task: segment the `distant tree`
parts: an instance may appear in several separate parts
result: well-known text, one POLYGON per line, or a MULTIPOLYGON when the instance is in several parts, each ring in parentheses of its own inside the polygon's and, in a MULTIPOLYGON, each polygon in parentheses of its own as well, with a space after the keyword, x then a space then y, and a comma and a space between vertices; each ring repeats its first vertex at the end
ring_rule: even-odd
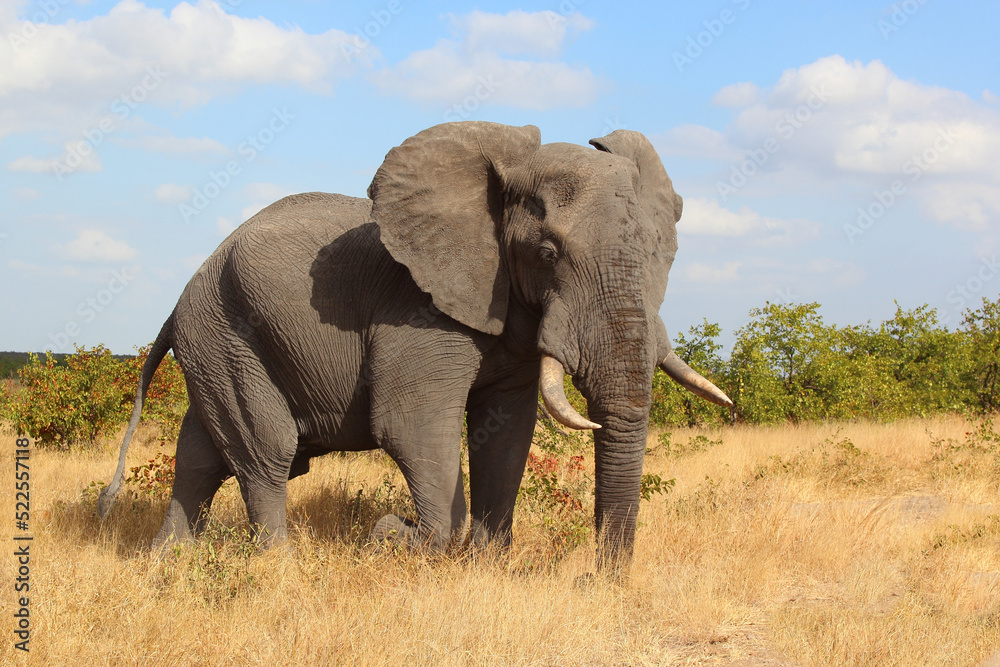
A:
POLYGON ((820 367, 824 355, 829 355, 830 334, 818 313, 819 303, 782 305, 766 302, 764 308, 750 310, 751 322, 738 330, 729 369, 729 385, 733 390, 737 416, 742 420, 755 423, 771 423, 788 420, 799 421, 824 417, 824 398, 822 390, 820 367))
POLYGON ((968 339, 970 363, 968 389, 976 394, 978 409, 985 411, 1000 411, 1000 296, 995 300, 983 299, 982 307, 974 311, 966 311, 962 323, 968 339))

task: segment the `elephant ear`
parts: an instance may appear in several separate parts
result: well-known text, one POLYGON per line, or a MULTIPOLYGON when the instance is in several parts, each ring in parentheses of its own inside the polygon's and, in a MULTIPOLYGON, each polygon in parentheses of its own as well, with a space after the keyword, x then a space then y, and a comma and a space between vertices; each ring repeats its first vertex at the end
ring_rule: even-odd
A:
POLYGON ((668 274, 677 249, 676 225, 682 214, 683 200, 673 189, 671 180, 653 146, 645 136, 637 132, 625 130, 618 130, 610 134, 590 141, 597 149, 633 160, 640 174, 638 195, 641 207, 655 227, 659 238, 653 257, 651 282, 653 291, 651 296, 658 310, 666 290, 668 274))
POLYGON ((434 305, 451 318, 482 332, 497 335, 502 333, 506 316, 510 280, 500 250, 498 233, 503 217, 504 204, 501 177, 505 169, 525 159, 540 146, 540 131, 534 126, 514 127, 492 123, 467 121, 434 126, 410 138, 388 153, 367 191, 373 202, 373 220, 380 226, 382 242, 394 259, 407 267, 419 288, 432 296, 434 305))

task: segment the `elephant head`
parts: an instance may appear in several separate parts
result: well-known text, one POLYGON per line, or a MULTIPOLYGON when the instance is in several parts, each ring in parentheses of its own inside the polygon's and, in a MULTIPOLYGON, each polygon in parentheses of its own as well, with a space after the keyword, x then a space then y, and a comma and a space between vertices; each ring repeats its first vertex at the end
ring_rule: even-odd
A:
POLYGON ((676 225, 683 205, 652 146, 642 134, 620 130, 591 142, 598 150, 570 144, 542 144, 535 126, 513 127, 483 122, 462 122, 436 126, 422 132, 390 151, 368 190, 383 243, 396 260, 406 266, 417 284, 443 313, 478 331, 525 340, 541 361, 542 395, 553 416, 569 427, 596 429, 596 522, 599 538, 599 560, 606 565, 625 563, 631 555, 647 431, 653 369, 659 364, 679 383, 711 401, 732 405, 727 397, 673 354, 659 313, 677 246, 676 225), (588 402, 589 420, 576 413, 566 400, 561 384, 565 368, 588 402))

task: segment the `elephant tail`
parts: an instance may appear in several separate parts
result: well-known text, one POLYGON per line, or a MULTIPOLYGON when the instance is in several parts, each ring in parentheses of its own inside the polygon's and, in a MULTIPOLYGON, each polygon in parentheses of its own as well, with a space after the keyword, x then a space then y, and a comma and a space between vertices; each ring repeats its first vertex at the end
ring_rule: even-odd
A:
POLYGON ((122 483, 127 452, 132 438, 139 423, 143 404, 147 391, 156 370, 161 362, 173 345, 173 335, 175 312, 168 317, 151 348, 142 368, 136 393, 132 415, 122 443, 117 468, 110 484, 102 490, 98 500, 98 514, 102 520, 107 516, 114 502, 115 497, 120 489, 122 483))

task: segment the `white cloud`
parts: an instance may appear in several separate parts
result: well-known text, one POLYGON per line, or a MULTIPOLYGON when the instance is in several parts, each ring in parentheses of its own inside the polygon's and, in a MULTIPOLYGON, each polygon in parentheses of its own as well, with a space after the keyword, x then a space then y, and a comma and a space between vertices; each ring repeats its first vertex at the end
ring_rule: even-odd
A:
POLYGON ((241 191, 244 196, 252 200, 267 202, 261 208, 284 197, 294 193, 294 192, 283 186, 274 183, 258 182, 247 184, 241 191))
POLYGON ((732 161, 741 159, 742 154, 739 149, 731 145, 723 133, 701 125, 685 124, 671 129, 665 135, 653 138, 654 145, 661 156, 679 156, 732 161))
POLYGON ((82 21, 51 22, 36 26, 31 20, 17 19, 13 11, 0 12, 0 63, 0 137, 23 130, 54 130, 71 134, 94 129, 109 110, 124 116, 145 104, 188 107, 204 103, 215 96, 231 94, 246 84, 292 84, 320 93, 329 92, 335 79, 354 74, 379 54, 374 45, 359 51, 354 47, 354 37, 334 28, 321 34, 308 34, 297 26, 279 26, 264 18, 245 18, 230 14, 211 0, 178 3, 168 13, 135 0, 122 0, 106 14, 82 21))
POLYGON ((762 216, 746 206, 735 212, 722 207, 716 200, 697 197, 685 198, 683 215, 678 223, 678 232, 682 234, 724 237, 747 237, 758 243, 765 244, 786 243, 816 237, 820 229, 816 223, 806 220, 784 220, 762 216))
POLYGON ((546 58, 557 57, 567 37, 590 29, 594 23, 577 12, 565 17, 552 11, 530 12, 519 10, 512 11, 505 15, 487 13, 477 10, 465 16, 452 19, 455 26, 465 36, 464 43, 469 52, 489 51, 511 55, 525 55, 546 58))
POLYGON ((713 97, 712 103, 719 106, 730 107, 739 107, 748 106, 758 101, 760 96, 760 90, 753 82, 742 82, 724 87, 713 97))
MULTIPOLYGON (((784 72, 771 88, 760 90, 748 82, 729 86, 716 93, 715 103, 733 108, 733 119, 721 132, 700 126, 676 127, 657 142, 663 152, 726 161, 719 183, 732 185, 743 194, 759 193, 767 186, 800 189, 809 178, 815 188, 855 187, 860 183, 870 192, 872 180, 884 190, 897 178, 902 181, 932 219, 970 229, 982 229, 1000 222, 1000 160, 1000 110, 957 91, 900 79, 878 59, 866 64, 834 55, 784 72), (734 179, 752 184, 745 191, 734 179)), ((989 103, 995 97, 985 91, 982 98, 989 103)))
POLYGON ((255 215, 261 210, 278 200, 295 192, 274 183, 250 183, 241 190, 241 196, 250 202, 241 211, 238 219, 233 219, 222 216, 218 216, 216 220, 216 228, 219 235, 227 236, 244 222, 255 215))
POLYGON ((157 187, 154 192, 154 198, 157 203, 172 205, 176 205, 190 201, 192 197, 192 189, 190 186, 168 183, 157 187))
POLYGON ((534 13, 515 11, 504 15, 476 12, 460 19, 453 19, 460 33, 460 41, 441 40, 432 48, 414 53, 397 65, 374 74, 371 79, 386 93, 407 97, 428 105, 439 105, 451 109, 445 120, 464 120, 483 105, 504 105, 524 109, 543 110, 559 107, 580 107, 596 99, 601 83, 589 68, 554 61, 514 60, 502 57, 501 53, 515 53, 549 57, 557 55, 569 34, 590 28, 590 22, 582 17, 564 18, 550 11, 534 13))
POLYGON ((123 241, 119 241, 98 230, 81 230, 75 239, 64 245, 56 247, 60 254, 69 259, 78 261, 106 263, 129 261, 137 257, 138 252, 123 241))
POLYGON ((745 261, 728 261, 718 264, 707 262, 695 262, 679 266, 678 276, 682 282, 700 285, 728 286, 729 290, 794 299, 802 291, 814 294, 821 293, 832 288, 842 289, 855 288, 863 284, 867 274, 865 270, 854 264, 823 257, 804 261, 791 261, 753 257, 745 261))
POLYGON ((183 267, 192 273, 196 271, 204 262, 208 258, 208 254, 198 254, 191 256, 181 258, 180 262, 183 267))
POLYGON ((234 221, 223 216, 218 216, 216 220, 216 231, 221 236, 227 236, 240 226, 242 221, 234 221))
POLYGON ((930 218, 936 221, 953 225, 961 229, 977 232, 985 232, 993 228, 1000 228, 1000 185, 971 182, 944 182, 930 185, 919 191, 918 196, 922 211, 930 218))
POLYGON ((182 138, 169 135, 148 135, 137 138, 119 142, 124 146, 138 148, 148 151, 172 154, 202 155, 208 157, 221 157, 231 154, 231 149, 217 141, 206 137, 199 138, 191 137, 182 138))
POLYGON ((722 266, 714 266, 707 264, 695 262, 684 267, 683 274, 688 281, 699 284, 724 284, 738 282, 739 278, 739 271, 742 266, 742 262, 727 262, 722 266))
POLYGON ((63 176, 77 172, 102 172, 102 162, 93 145, 85 141, 75 141, 65 144, 63 155, 47 158, 37 158, 33 156, 23 156, 7 164, 7 169, 13 171, 35 173, 52 173, 60 176, 60 181, 63 176))

